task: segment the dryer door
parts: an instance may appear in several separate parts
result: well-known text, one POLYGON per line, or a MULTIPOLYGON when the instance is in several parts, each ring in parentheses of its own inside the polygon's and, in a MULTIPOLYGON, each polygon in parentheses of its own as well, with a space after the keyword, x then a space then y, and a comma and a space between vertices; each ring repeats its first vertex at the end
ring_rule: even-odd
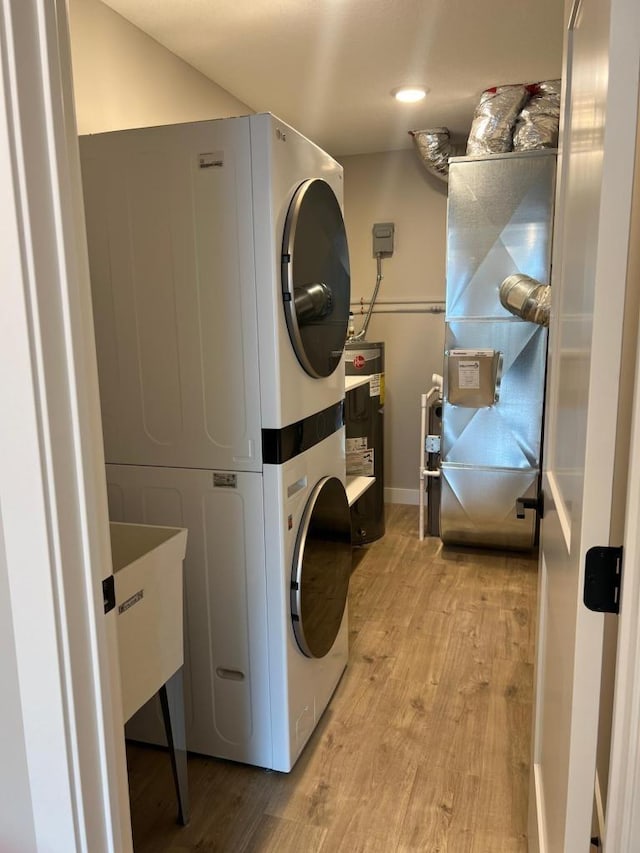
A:
POLYGON ((336 477, 325 477, 315 486, 304 511, 297 539, 292 570, 291 593, 292 622, 296 639, 301 651, 308 657, 320 658, 326 655, 333 645, 340 629, 345 609, 352 562, 350 510, 344 486, 336 477))
POLYGON ((294 195, 287 214, 284 231, 282 255, 282 283, 285 312, 288 330, 298 360, 307 373, 315 378, 328 377, 338 366, 345 342, 348 325, 350 293, 350 270, 345 226, 339 202, 328 183, 320 179, 312 179, 301 184, 294 195))

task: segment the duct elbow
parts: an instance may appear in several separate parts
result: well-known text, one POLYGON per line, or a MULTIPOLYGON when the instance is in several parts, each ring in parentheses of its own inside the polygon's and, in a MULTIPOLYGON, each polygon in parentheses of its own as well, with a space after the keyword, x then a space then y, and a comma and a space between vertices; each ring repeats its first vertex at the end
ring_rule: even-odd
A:
POLYGON ((499 291, 500 302, 509 312, 520 318, 545 327, 549 325, 551 302, 551 287, 523 274, 514 274, 506 278, 500 286, 499 291))
POLYGON ((429 173, 443 181, 448 181, 449 163, 449 157, 456 153, 451 142, 449 130, 443 127, 409 131, 422 163, 429 173))

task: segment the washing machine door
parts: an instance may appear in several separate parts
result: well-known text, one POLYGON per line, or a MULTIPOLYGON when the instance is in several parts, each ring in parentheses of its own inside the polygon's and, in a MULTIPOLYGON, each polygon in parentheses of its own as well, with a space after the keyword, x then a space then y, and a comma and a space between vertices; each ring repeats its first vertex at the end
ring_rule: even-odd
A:
POLYGON ((285 314, 290 337, 297 357, 304 370, 314 378, 328 377, 338 366, 345 342, 348 325, 350 293, 350 270, 345 226, 339 202, 329 184, 322 179, 310 179, 300 185, 294 195, 287 214, 284 231, 282 255, 282 285, 285 314))
POLYGON ((292 570, 291 597, 292 622, 296 640, 302 652, 308 657, 321 658, 327 654, 333 645, 340 629, 345 609, 352 562, 350 510, 345 490, 339 479, 325 476, 315 487, 304 510, 297 539, 292 570))

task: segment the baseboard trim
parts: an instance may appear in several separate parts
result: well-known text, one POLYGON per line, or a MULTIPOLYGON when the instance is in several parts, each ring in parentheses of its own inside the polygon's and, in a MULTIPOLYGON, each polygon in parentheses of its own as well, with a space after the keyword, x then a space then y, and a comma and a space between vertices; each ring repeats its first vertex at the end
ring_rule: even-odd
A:
POLYGON ((384 489, 384 502, 390 504, 398 504, 419 505, 419 489, 411 489, 393 488, 389 487, 384 489))
POLYGON ((536 822, 534 826, 529 825, 529 853, 548 853, 547 839, 544 812, 542 782, 540 765, 536 763, 533 768, 534 794, 535 799, 534 804, 535 814, 532 819, 536 822), (531 837, 534 831, 536 834, 536 839, 531 837))
POLYGON ((598 835, 601 840, 601 847, 602 853, 607 853, 604 846, 605 834, 605 826, 604 807, 601 787, 598 770, 596 768, 595 779, 595 785, 594 792, 595 796, 596 814, 598 825, 598 835))

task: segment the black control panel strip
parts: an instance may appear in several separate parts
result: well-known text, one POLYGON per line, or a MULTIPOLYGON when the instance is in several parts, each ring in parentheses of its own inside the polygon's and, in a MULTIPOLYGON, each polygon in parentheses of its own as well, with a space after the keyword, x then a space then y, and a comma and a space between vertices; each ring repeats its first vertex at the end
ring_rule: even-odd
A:
POLYGON ((262 455, 264 464, 282 464, 309 449, 335 432, 344 425, 344 400, 337 403, 300 421, 279 429, 262 429, 262 455))

